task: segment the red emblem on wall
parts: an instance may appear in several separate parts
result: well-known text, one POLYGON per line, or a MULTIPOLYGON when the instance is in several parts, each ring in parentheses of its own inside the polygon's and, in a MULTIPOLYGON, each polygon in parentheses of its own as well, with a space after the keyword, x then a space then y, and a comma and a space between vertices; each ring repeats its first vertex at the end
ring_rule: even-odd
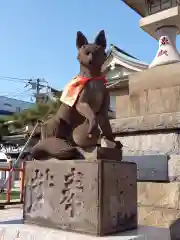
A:
POLYGON ((167 50, 160 50, 157 56, 157 57, 161 57, 160 56, 164 55, 168 56, 168 54, 167 50))
POLYGON ((161 45, 169 45, 169 41, 167 37, 163 37, 161 40, 161 45))

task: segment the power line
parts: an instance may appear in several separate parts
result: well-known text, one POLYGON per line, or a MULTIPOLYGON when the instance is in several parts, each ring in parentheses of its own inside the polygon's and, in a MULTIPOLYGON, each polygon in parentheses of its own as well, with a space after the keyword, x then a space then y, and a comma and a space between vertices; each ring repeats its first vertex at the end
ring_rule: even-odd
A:
POLYGON ((23 89, 18 89, 20 88, 17 89, 12 92, 0 92, 1 97, 3 95, 12 95, 13 93, 13 95, 18 92, 22 90, 23 89))
POLYGON ((54 89, 49 86, 47 81, 43 79, 36 79, 28 78, 30 79, 24 78, 10 77, 4 76, 0 76, 0 79, 6 81, 18 82, 22 82, 28 84, 25 86, 31 85, 31 86, 35 85, 38 86, 38 90, 40 88, 45 88, 43 87, 50 88, 53 90, 56 90, 54 89), (43 82, 46 84, 41 84, 41 82, 43 82))
POLYGON ((20 78, 14 77, 4 76, 0 76, 0 78, 4 78, 18 80, 26 80, 27 81, 31 79, 32 78, 20 78))
POLYGON ((26 93, 28 93, 26 92, 32 90, 30 89, 18 88, 13 91, 11 92, 0 92, 0 96, 5 96, 9 97, 11 94, 11 96, 14 95, 20 95, 26 93))
POLYGON ((20 91, 20 89, 17 89, 15 92, 15 94, 11 93, 6 93, 6 95, 2 94, 6 97, 9 97, 20 96, 20 95, 25 93, 26 91, 33 90, 35 91, 35 94, 32 93, 33 96, 34 95, 37 103, 42 97, 43 96, 47 95, 47 99, 48 97, 49 99, 51 94, 49 93, 56 89, 54 89, 49 86, 48 82, 44 79, 38 79, 40 78, 35 79, 29 78, 30 79, 25 78, 21 78, 6 76, 0 76, 0 82, 1 80, 6 81, 10 81, 16 83, 24 83, 25 85, 24 89, 25 88, 29 86, 30 88, 25 91, 22 92, 17 94, 18 91, 20 91), (45 88, 46 90, 46 92, 45 93, 41 93, 41 90, 45 88), (50 92, 49 91, 50 89, 50 92), (12 96, 9 96, 10 95, 12 96))
POLYGON ((22 82, 26 83, 32 79, 25 79, 12 77, 8 77, 0 76, 0 79, 6 81, 18 82, 22 82))
POLYGON ((29 95, 30 94, 33 95, 29 92, 29 94, 27 92, 30 91, 28 90, 30 89, 24 91, 19 93, 15 92, 17 93, 12 93, 2 94, 2 96, 0 92, 0 94, 1 96, 9 98, 15 98, 19 96, 22 96, 24 94, 28 95, 27 94, 29 95))

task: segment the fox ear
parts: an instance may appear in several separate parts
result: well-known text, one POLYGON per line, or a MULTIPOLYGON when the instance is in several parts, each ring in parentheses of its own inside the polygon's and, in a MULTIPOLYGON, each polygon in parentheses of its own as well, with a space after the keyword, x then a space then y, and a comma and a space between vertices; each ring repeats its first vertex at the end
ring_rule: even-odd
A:
POLYGON ((104 48, 106 48, 106 39, 104 30, 101 30, 95 39, 94 43, 103 47, 104 48))
POLYGON ((87 39, 82 32, 78 31, 77 34, 76 41, 76 45, 77 49, 81 48, 83 45, 87 45, 88 44, 88 40, 87 39))

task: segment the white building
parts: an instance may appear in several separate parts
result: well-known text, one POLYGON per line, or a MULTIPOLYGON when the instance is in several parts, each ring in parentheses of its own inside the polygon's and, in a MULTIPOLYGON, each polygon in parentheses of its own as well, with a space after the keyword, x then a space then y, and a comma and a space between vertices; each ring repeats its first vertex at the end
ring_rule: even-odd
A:
POLYGON ((33 105, 33 103, 28 102, 24 101, 11 98, 9 98, 4 96, 0 96, 0 115, 11 115, 15 113, 21 112, 23 110, 27 109, 33 105))

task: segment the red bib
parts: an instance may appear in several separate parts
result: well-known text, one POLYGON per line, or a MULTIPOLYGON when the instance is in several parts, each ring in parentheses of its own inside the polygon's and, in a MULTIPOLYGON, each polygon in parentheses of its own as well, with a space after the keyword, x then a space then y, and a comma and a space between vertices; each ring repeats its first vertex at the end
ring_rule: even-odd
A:
POLYGON ((98 77, 88 78, 80 76, 78 76, 74 78, 73 77, 72 81, 67 84, 64 89, 60 99, 62 102, 72 107, 76 101, 79 95, 79 94, 83 88, 86 82, 92 80, 99 80, 104 81, 105 85, 107 82, 104 76, 98 77))

